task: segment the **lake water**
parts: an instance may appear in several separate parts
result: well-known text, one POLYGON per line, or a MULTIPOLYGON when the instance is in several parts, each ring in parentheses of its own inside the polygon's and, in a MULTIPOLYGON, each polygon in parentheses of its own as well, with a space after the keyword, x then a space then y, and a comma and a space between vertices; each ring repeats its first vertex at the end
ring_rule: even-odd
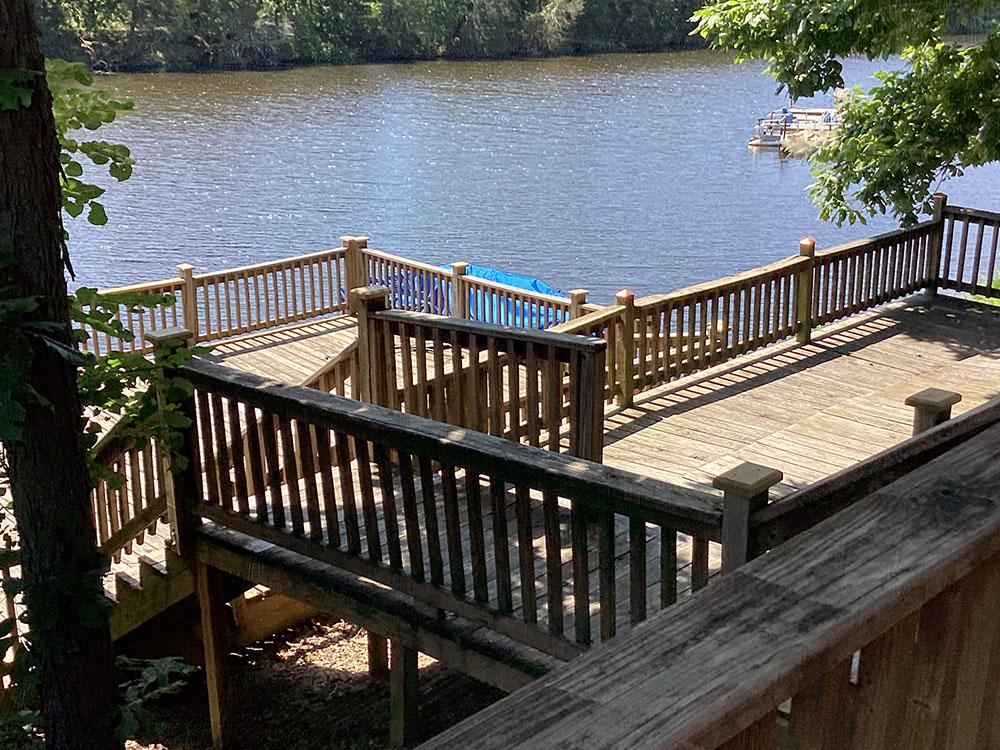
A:
MULTIPOLYGON (((842 229, 818 221, 804 190, 811 181, 806 164, 769 152, 753 153, 744 145, 757 116, 784 104, 759 65, 733 65, 725 54, 700 52, 492 62, 436 62, 402 65, 321 67, 265 73, 118 75, 101 82, 135 101, 136 110, 104 130, 100 137, 129 144, 138 163, 133 178, 107 192, 108 225, 97 228, 77 220, 69 229, 79 283, 103 286, 174 275, 177 262, 192 262, 202 271, 229 267, 335 246, 341 234, 370 234, 373 246, 436 263, 465 260, 540 277, 559 289, 589 288, 593 302, 611 300, 616 289, 626 285, 641 293, 665 291, 759 265, 796 252, 799 237, 812 233, 823 247, 890 228, 888 220, 842 229)), ((1000 170, 995 164, 944 185, 953 203, 1000 209, 1000 170)), ((851 59, 846 67, 850 83, 870 84, 877 63, 851 59)))

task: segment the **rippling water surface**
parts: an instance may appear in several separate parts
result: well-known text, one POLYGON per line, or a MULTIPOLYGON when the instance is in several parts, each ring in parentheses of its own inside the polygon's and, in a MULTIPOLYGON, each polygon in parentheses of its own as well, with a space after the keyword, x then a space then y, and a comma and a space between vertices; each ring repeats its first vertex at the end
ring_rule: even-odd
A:
MULTIPOLYGON (((80 283, 104 286, 174 275, 176 263, 189 262, 206 271, 332 247, 341 234, 369 234, 374 246, 437 263, 466 260, 538 276, 560 289, 587 287, 594 301, 606 301, 623 285, 644 293, 669 290, 768 262, 795 252, 798 238, 811 232, 822 247, 889 228, 888 221, 841 229, 819 222, 804 190, 811 180, 805 163, 747 150, 745 143, 756 117, 783 103, 758 65, 732 65, 724 54, 701 52, 520 61, 321 67, 266 73, 120 75, 101 80, 137 108, 100 135, 130 145, 138 162, 133 179, 107 192, 108 226, 97 228, 74 222, 71 243, 80 283)), ((977 169, 944 186, 954 202, 1000 209, 1000 168, 977 169)), ((869 83, 876 63, 849 60, 848 73, 853 83, 869 83)))

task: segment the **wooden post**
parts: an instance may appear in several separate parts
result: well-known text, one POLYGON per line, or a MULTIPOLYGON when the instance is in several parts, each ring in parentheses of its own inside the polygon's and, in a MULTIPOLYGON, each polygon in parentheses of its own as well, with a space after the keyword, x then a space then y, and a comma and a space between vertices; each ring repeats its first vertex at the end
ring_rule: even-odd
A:
POLYGON ((780 470, 745 462, 714 478, 712 486, 723 491, 722 552, 722 572, 726 573, 746 563, 751 555, 749 542, 750 534, 750 516, 768 503, 768 490, 783 479, 783 474, 780 470))
POLYGON ((616 295, 616 303, 624 308, 618 320, 619 332, 617 339, 618 353, 617 351, 618 369, 621 380, 617 400, 618 406, 632 406, 634 398, 635 363, 634 355, 635 351, 635 293, 628 289, 622 289, 616 295))
POLYGON ((810 237, 804 237, 799 244, 799 256, 808 259, 808 263, 803 265, 802 269, 795 275, 795 300, 796 338, 799 343, 809 343, 811 339, 811 332, 813 321, 812 303, 813 299, 813 279, 815 248, 815 240, 810 237))
POLYGON ((345 282, 348 290, 368 286, 369 280, 364 255, 364 250, 368 245, 369 238, 365 236, 343 236, 339 239, 346 251, 345 256, 345 282))
POLYGON ((382 403, 379 384, 384 378, 383 368, 379 364, 382 360, 383 347, 377 323, 373 318, 374 314, 387 309, 389 290, 383 287, 362 287, 350 289, 351 309, 357 319, 358 339, 359 381, 357 391, 359 400, 371 403, 382 403))
POLYGON ((453 262, 450 264, 452 272, 450 316, 464 320, 469 318, 470 311, 469 306, 468 290, 466 286, 464 277, 467 273, 468 263, 464 262, 453 262))
MULTIPOLYGON (((187 464, 182 470, 173 465, 169 453, 158 448, 158 457, 161 467, 167 506, 168 520, 172 533, 175 551, 190 562, 193 558, 193 536, 201 519, 193 513, 192 504, 196 500, 198 491, 197 474, 198 469, 193 459, 197 436, 195 402, 193 395, 179 405, 179 411, 190 420, 190 426, 183 431, 182 440, 176 452, 187 458, 187 464)), ((155 358, 161 359, 180 346, 193 343, 193 333, 185 328, 171 327, 145 333, 145 340, 153 346, 155 358)), ((165 405, 163 392, 157 392, 158 407, 162 410, 165 405)))
POLYGON ((196 296, 196 289, 193 277, 194 266, 187 263, 177 264, 177 269, 182 282, 181 300, 183 323, 184 328, 191 332, 193 341, 197 342, 200 337, 200 330, 196 296))
MULTIPOLYGON (((932 196, 933 204, 932 220, 938 224, 932 239, 932 245, 930 249, 929 268, 930 283, 927 288, 928 293, 933 296, 937 294, 939 282, 942 275, 941 264, 941 257, 944 235, 944 213, 947 206, 947 195, 943 193, 936 193, 932 196)), ((947 274, 947 268, 944 273, 947 274)))
POLYGON ((584 289, 573 289, 568 292, 570 300, 570 308, 569 315, 570 319, 575 319, 580 317, 584 314, 583 307, 587 302, 588 290, 584 289))
POLYGON ((229 631, 229 621, 226 609, 225 577, 222 572, 203 563, 198 563, 195 568, 195 584, 200 613, 210 720, 213 745, 217 748, 226 748, 229 742, 231 717, 230 683, 228 673, 229 631))
POLYGON ((928 388, 906 397, 905 404, 914 408, 913 430, 912 434, 917 435, 934 427, 950 419, 953 405, 961 401, 962 397, 960 393, 934 388, 928 388))
POLYGON ((575 442, 570 447, 570 452, 575 456, 598 463, 602 463, 603 443, 604 387, 606 360, 606 342, 594 341, 590 350, 572 358, 570 366, 570 377, 571 387, 569 409, 569 419, 571 427, 571 436, 575 442))
POLYGON ((369 630, 367 630, 367 639, 368 668, 370 677, 376 680, 385 680, 390 674, 388 639, 369 630))
POLYGON ((389 742, 390 746, 400 748, 412 746, 415 742, 418 717, 419 687, 418 651, 402 644, 397 640, 393 640, 391 647, 390 692, 390 725, 389 742))

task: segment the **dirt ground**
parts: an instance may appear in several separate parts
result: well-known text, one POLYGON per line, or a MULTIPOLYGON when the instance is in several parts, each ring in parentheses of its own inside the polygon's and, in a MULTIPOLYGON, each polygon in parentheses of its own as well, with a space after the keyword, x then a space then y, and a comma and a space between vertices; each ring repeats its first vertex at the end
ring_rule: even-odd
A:
MULTIPOLYGON (((232 654, 232 680, 237 701, 234 746, 259 750, 375 749, 387 746, 389 686, 367 677, 367 637, 365 631, 342 621, 317 619, 232 654)), ((180 693, 153 701, 146 706, 154 718, 128 746, 126 750, 204 750, 211 746, 204 679, 199 672, 180 693)), ((444 669, 430 658, 420 656, 420 741, 431 737, 502 697, 503 692, 458 673, 444 669)))

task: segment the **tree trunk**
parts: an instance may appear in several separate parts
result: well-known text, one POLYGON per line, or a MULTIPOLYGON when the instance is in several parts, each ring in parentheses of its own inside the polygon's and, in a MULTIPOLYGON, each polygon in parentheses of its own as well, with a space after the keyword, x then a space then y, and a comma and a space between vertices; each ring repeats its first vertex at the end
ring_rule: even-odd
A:
MULTIPOLYGON (((29 384, 44 400, 26 405, 27 415, 21 437, 6 444, 14 509, 22 552, 22 573, 33 651, 39 663, 40 689, 48 747, 75 750, 122 747, 115 739, 117 716, 116 676, 89 497, 89 481, 81 437, 82 419, 74 366, 35 337, 23 355, 31 357, 29 384)), ((31 106, 15 109, 0 109, 0 257, 0 286, 12 288, 15 297, 35 297, 39 303, 31 318, 59 324, 55 337, 69 345, 70 339, 65 273, 66 259, 62 230, 57 137, 30 0, 0 0, 0 69, 31 71, 31 106)))

